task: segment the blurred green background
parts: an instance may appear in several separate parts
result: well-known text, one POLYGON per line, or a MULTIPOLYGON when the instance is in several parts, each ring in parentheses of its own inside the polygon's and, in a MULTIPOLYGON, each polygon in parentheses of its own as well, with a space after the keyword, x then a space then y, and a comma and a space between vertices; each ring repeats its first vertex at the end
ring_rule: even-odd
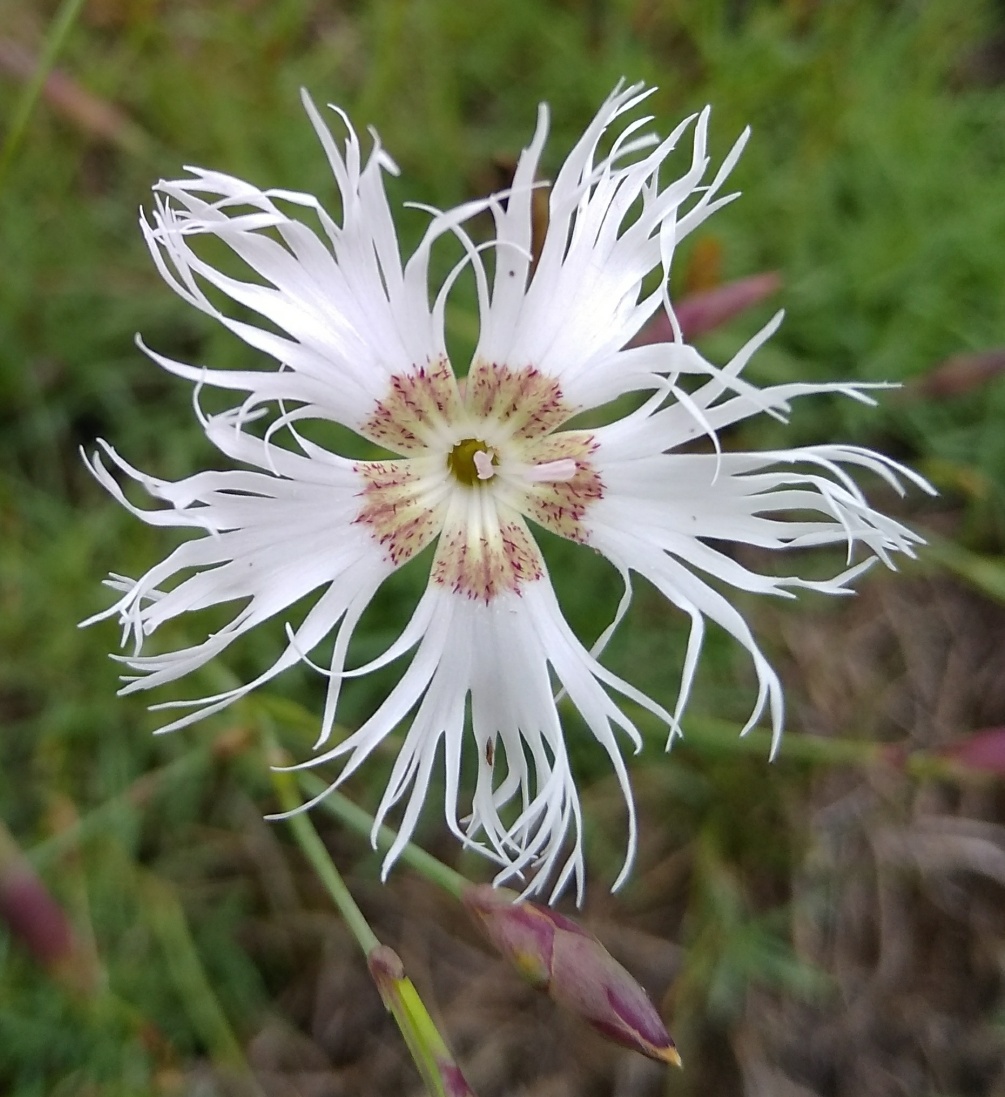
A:
MULTIPOLYGON (((351 944, 282 826, 261 820, 274 805, 259 732, 270 727, 295 757, 307 757, 322 702, 318 680, 297 670, 239 708, 164 739, 142 698, 116 699, 115 625, 75 626, 108 603, 98 581, 110 570, 137 576, 167 552, 168 540, 128 516, 87 475, 79 453, 104 436, 138 467, 171 479, 217 463, 191 412, 189 387, 161 372, 134 347, 135 332, 166 355, 223 366, 250 363, 243 344, 179 301, 156 275, 135 222, 152 183, 193 163, 334 201, 334 184, 297 97, 301 86, 376 129, 403 171, 390 197, 447 206, 494 189, 531 133, 539 100, 552 104, 551 172, 620 76, 660 86, 649 105, 661 130, 710 101, 715 156, 749 123, 754 137, 731 179, 744 195, 682 247, 672 283, 677 296, 769 269, 782 275, 780 294, 701 340, 702 351, 722 362, 781 304, 784 327, 751 367, 754 379, 900 381, 876 411, 824 397, 799 405, 790 426, 752 422, 728 444, 764 448, 842 439, 876 447, 917 467, 940 488, 939 500, 898 499, 871 483, 872 498, 923 532, 931 543, 900 575, 871 572, 855 600, 741 605, 786 683, 790 725, 777 763, 767 764, 766 733, 736 739, 754 695, 746 654, 712 634, 681 744, 666 759, 658 734, 632 763, 644 826, 637 872, 619 897, 606 894, 623 852, 623 806, 602 754, 570 723, 588 816, 589 891, 583 917, 657 997, 681 1048, 686 1070, 673 1073, 592 1040, 517 983, 478 943, 456 909, 403 868, 381 887, 370 848, 317 813, 329 845, 381 936, 401 952, 480 1095, 1005 1095, 1005 747, 995 731, 1005 725, 1005 247, 1005 10, 990 0, 777 0, 387 0, 317 3, 300 0, 3 0, 0 9, 0 262, 0 781, 5 881, 32 864, 72 921, 75 945, 60 963, 41 964, 17 935, 0 928, 0 1091, 14 1095, 419 1093, 419 1082, 351 944), (35 102, 32 77, 48 55, 56 68, 35 102)), ((687 624, 644 588, 607 661, 667 704, 676 689, 687 624)), ((548 543, 570 621, 587 637, 605 625, 618 585, 593 559, 548 543)), ((181 686, 175 697, 207 694, 275 658, 281 625, 181 686)), ((423 574, 404 574, 374 606, 359 655, 385 645, 423 574)), ((341 718, 355 724, 387 687, 387 676, 352 685, 341 718)), ((372 809, 393 756, 390 748, 350 788, 372 809)), ((449 319, 457 346, 471 344, 476 313, 462 291, 449 319)), ((432 803, 421 837, 454 863, 432 803)), ((405 211, 399 223, 406 250, 422 230, 423 216, 405 211)), ((178 624, 164 642, 195 642, 199 622, 178 624)))

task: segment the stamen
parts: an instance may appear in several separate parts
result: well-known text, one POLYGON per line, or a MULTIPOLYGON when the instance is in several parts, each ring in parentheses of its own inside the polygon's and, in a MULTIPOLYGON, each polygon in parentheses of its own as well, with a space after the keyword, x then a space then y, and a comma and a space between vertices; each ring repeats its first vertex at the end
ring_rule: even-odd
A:
POLYGON ((494 474, 493 459, 487 451, 479 450, 474 452, 472 459, 475 467, 477 479, 483 481, 492 478, 494 474))
POLYGON ((570 480, 576 475, 578 468, 577 461, 568 458, 538 464, 527 469, 526 478, 532 482, 561 482, 570 480))

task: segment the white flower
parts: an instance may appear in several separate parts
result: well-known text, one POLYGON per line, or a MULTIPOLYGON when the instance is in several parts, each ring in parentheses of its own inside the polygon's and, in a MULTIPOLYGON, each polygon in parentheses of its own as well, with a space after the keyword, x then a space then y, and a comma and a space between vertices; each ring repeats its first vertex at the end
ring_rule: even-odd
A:
POLYGON ((552 184, 549 227, 535 265, 531 255, 533 190, 549 122, 545 107, 507 193, 432 215, 423 242, 403 266, 381 176, 397 169, 376 140, 367 160, 345 115, 346 144, 338 146, 307 96, 303 98, 341 192, 341 218, 334 220, 310 194, 256 188, 230 176, 194 168, 189 178, 158 184, 153 216, 141 226, 161 275, 178 294, 278 363, 269 370, 214 370, 147 353, 164 368, 193 382, 247 394, 236 409, 201 419, 210 440, 244 470, 202 472, 174 483, 141 474, 103 443, 108 458, 167 508, 135 509, 96 454, 92 471, 114 496, 149 524, 181 527, 195 534, 139 580, 111 577, 120 601, 96 618, 117 615, 133 644, 125 693, 170 683, 222 653, 236 638, 310 594, 316 599, 272 667, 240 688, 200 700, 166 732, 217 711, 302 659, 334 633, 319 745, 329 742, 342 681, 414 652, 395 687, 364 725, 305 764, 344 759, 341 782, 406 718, 411 718, 376 819, 403 801, 398 839, 385 860, 385 873, 412 833, 442 746, 447 825, 502 865, 496 880, 530 876, 529 892, 553 882, 553 898, 573 876, 582 894, 581 810, 555 699, 563 690, 610 759, 629 805, 628 870, 636 840, 631 794, 619 739, 641 747, 640 733, 616 702, 627 697, 666 722, 672 742, 695 672, 707 618, 732 634, 753 657, 760 689, 747 729, 769 710, 776 743, 782 724, 781 684, 721 586, 786 596, 797 586, 836 594, 877 557, 885 563, 920 539, 870 507, 847 470, 870 470, 901 491, 901 480, 925 481, 877 453, 841 444, 762 453, 722 453, 716 432, 758 412, 784 417, 794 396, 835 391, 868 402, 862 386, 791 383, 759 389, 740 376, 752 354, 778 326, 778 316, 721 370, 682 342, 625 348, 660 307, 674 320, 666 288, 674 244, 735 195, 717 196, 747 137, 744 133, 709 184, 705 184, 707 109, 661 141, 639 134, 648 117, 623 124, 606 156, 598 149, 609 128, 651 94, 639 85, 614 91, 568 156, 552 184), (690 639, 672 714, 596 660, 612 629, 588 651, 565 622, 528 521, 602 553, 626 580, 618 621, 629 601, 631 572, 644 576, 690 618, 690 639), (435 541, 428 587, 396 643, 370 665, 346 670, 346 648, 364 610, 385 578, 435 541), (778 549, 846 542, 850 566, 828 581, 758 574, 718 547, 725 541, 778 549), (444 347, 444 302, 457 275, 467 268, 476 276, 481 334, 466 380, 458 380, 444 347), (176 616, 222 603, 237 606, 229 623, 192 648, 143 655, 145 638, 176 616), (307 419, 339 422, 389 451, 385 460, 352 461, 304 439, 296 424, 307 419), (562 429, 574 415, 633 391, 649 396, 630 415, 597 429, 562 429), (430 247, 446 233, 461 241, 466 255, 429 304, 430 247), (212 267, 194 248, 207 235, 232 250, 255 276, 244 282, 212 267), (463 226, 484 210, 495 220, 490 264, 463 226), (457 819, 462 754, 478 759, 468 817, 457 819), (677 179, 659 180, 678 141, 690 131, 693 152, 677 179), (263 324, 228 316, 216 306, 226 297, 263 324), (269 409, 276 411, 264 438, 246 428, 269 409), (318 219, 321 235, 286 212, 299 206, 318 219), (688 445, 704 436, 716 442, 713 454, 688 445))

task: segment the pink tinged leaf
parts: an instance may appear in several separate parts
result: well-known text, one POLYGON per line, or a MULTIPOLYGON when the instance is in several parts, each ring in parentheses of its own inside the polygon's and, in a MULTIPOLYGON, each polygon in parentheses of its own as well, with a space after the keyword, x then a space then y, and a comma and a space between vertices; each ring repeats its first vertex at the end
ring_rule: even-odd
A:
MULTIPOLYGON (((712 289, 689 294, 673 307, 686 342, 721 326, 739 314, 759 304, 777 292, 783 283, 778 272, 763 272, 756 275, 733 281, 712 289)), ((653 343, 673 341, 674 333, 668 316, 661 310, 631 342, 629 346, 639 346, 653 343)))

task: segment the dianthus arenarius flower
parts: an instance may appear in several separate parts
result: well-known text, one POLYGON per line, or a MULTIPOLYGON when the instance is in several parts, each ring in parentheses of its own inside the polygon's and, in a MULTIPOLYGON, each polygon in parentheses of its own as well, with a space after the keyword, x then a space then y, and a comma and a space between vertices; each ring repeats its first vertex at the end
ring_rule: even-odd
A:
POLYGON ((740 376, 749 358, 777 327, 778 316, 720 369, 679 338, 659 345, 629 346, 644 324, 662 307, 675 324, 666 284, 675 244, 735 195, 718 195, 747 138, 744 133, 707 184, 707 109, 662 140, 640 133, 650 118, 621 121, 651 93, 640 85, 615 89, 562 164, 549 193, 549 228, 532 257, 532 200, 549 121, 544 107, 507 191, 430 217, 425 237, 403 265, 382 179, 396 167, 376 140, 367 158, 346 116, 344 145, 336 142, 308 97, 303 100, 341 191, 341 216, 335 219, 310 194, 258 188, 225 174, 193 168, 188 178, 157 184, 154 211, 141 227, 162 276, 179 295, 277 363, 269 369, 213 370, 146 352, 164 368, 196 384, 246 394, 236 408, 200 419, 211 442, 244 470, 204 471, 174 483, 141 474, 104 443, 110 461, 168 507, 137 510, 97 455, 92 470, 111 493, 146 522, 196 533, 140 579, 110 578, 122 598, 98 618, 116 614, 134 644, 123 694, 164 684, 201 667, 254 627, 310 595, 316 597, 271 668, 241 687, 202 699, 168 731, 217 711, 302 659, 333 635, 318 747, 331 739, 341 683, 415 651, 390 694, 363 725, 304 764, 344 759, 341 782, 411 716, 376 819, 401 803, 399 838, 386 857, 385 873, 413 831, 442 745, 447 825, 502 865, 496 879, 530 878, 526 891, 584 881, 580 805, 557 706, 563 692, 609 757, 628 802, 629 838, 623 880, 635 846, 635 818, 619 734, 639 749, 642 737, 615 698, 628 698, 665 722, 672 742, 692 683, 707 618, 731 634, 752 656, 760 689, 748 728, 768 709, 776 740, 782 725, 782 689, 742 617, 719 587, 785 595, 798 586, 836 594, 875 559, 910 551, 916 535, 870 508, 847 470, 868 470, 898 488, 920 478, 877 453, 843 444, 753 453, 722 453, 716 433, 756 413, 784 417, 794 396, 833 391, 867 401, 862 385, 791 382, 759 389, 740 376), (573 634, 560 608, 530 524, 601 553, 624 577, 626 607, 631 573, 642 575, 691 620, 676 709, 668 711, 597 661, 610 628, 590 650, 573 634), (434 543, 427 588, 396 642, 367 666, 346 669, 347 647, 362 614, 388 576, 434 543), (773 549, 847 543, 847 569, 825 581, 756 573, 721 548, 726 541, 773 549), (474 272, 481 331, 466 377, 459 378, 447 356, 444 304, 457 275, 474 272), (141 654, 146 637, 180 614, 222 604, 236 606, 231 620, 196 646, 160 654, 141 654), (332 453, 302 435, 308 418, 343 424, 388 453, 383 460, 355 460, 332 453), (427 284, 431 247, 445 233, 460 241, 465 255, 434 297, 427 284), (195 248, 205 236, 232 250, 254 277, 246 281, 215 269, 195 248), (592 429, 564 429, 574 415, 638 393, 624 417, 592 429), (469 814, 458 818, 462 757, 472 750, 477 763, 469 814), (692 149, 677 178, 660 179, 676 146, 689 131, 692 149), (486 211, 495 223, 491 244, 475 244, 464 226, 486 211), (299 208, 317 220, 319 233, 291 214, 299 208), (224 298, 240 306, 240 319, 219 310, 224 298), (249 426, 272 411, 267 432, 249 426), (605 155, 599 145, 617 127, 605 155))

